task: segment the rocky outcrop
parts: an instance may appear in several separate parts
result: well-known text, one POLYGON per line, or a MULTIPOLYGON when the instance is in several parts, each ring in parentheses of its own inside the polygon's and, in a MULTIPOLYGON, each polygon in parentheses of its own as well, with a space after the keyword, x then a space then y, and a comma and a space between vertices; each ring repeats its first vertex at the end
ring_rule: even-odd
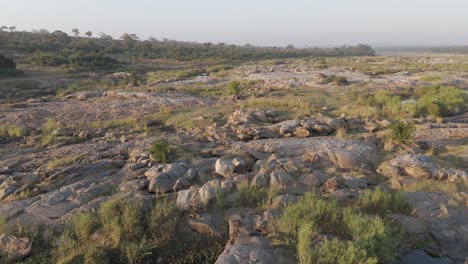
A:
POLYGON ((412 192, 406 194, 407 201, 412 210, 414 215, 426 225, 432 237, 437 241, 439 245, 451 259, 463 259, 468 258, 468 222, 466 217, 468 214, 468 208, 464 206, 451 206, 449 197, 443 193, 412 192))
POLYGON ((406 176, 416 179, 429 179, 457 181, 467 181, 468 177, 465 171, 453 169, 441 169, 430 157, 420 154, 406 154, 397 157, 384 164, 382 168, 382 173, 387 176, 393 177, 406 176))
POLYGON ((14 261, 19 261, 25 258, 31 254, 32 250, 32 241, 28 238, 20 238, 10 235, 4 234, 0 236, 0 254, 6 256, 7 260, 14 261))
POLYGON ((229 217, 229 240, 223 253, 217 259, 216 264, 237 264, 246 263, 269 264, 282 264, 297 263, 295 259, 290 252, 282 248, 273 246, 270 240, 267 238, 260 236, 260 234, 255 232, 255 215, 249 214, 235 213, 229 217))

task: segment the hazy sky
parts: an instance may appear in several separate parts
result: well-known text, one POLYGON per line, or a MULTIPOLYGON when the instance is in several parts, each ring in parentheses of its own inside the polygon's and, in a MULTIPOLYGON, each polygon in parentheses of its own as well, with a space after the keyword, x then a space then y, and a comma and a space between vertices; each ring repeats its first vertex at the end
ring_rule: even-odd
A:
POLYGON ((364 43, 376 45, 389 44, 424 44, 429 45, 452 44, 468 44, 468 0, 153 0, 0 0, 0 25, 17 26, 18 30, 28 30, 45 28, 52 31, 57 29, 69 32, 76 26, 83 33, 89 29, 95 33, 104 32, 119 37, 123 32, 134 33, 144 39, 150 36, 160 39, 165 38, 179 40, 217 43, 222 42, 238 44, 273 45, 283 46, 291 43, 297 46, 323 46, 364 43))

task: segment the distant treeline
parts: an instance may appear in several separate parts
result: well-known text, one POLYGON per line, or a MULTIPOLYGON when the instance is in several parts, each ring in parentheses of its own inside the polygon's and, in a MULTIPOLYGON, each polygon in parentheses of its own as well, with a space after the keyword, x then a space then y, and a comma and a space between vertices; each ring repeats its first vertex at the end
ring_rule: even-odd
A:
POLYGON ((47 29, 33 32, 12 32, 0 31, 0 51, 9 52, 36 53, 38 57, 57 56, 56 58, 36 58, 39 62, 43 59, 46 63, 49 59, 54 63, 68 63, 71 55, 82 54, 100 56, 100 60, 107 60, 101 56, 108 56, 116 58, 172 59, 179 60, 215 59, 236 60, 282 59, 308 57, 330 57, 353 56, 374 56, 375 52, 370 45, 344 46, 336 48, 295 48, 291 45, 287 47, 258 47, 247 44, 242 46, 223 44, 185 42, 169 40, 159 40, 152 38, 145 40, 141 40, 134 34, 125 34, 119 39, 114 39, 109 35, 101 33, 98 38, 92 37, 90 31, 85 34, 89 37, 80 37, 78 31, 74 31, 76 36, 71 36, 61 31, 48 32, 47 29))
POLYGON ((466 46, 429 46, 425 47, 421 46, 422 47, 414 46, 410 46, 388 47, 379 47, 375 49, 379 52, 403 52, 426 53, 439 53, 462 54, 468 54, 468 45, 466 46))

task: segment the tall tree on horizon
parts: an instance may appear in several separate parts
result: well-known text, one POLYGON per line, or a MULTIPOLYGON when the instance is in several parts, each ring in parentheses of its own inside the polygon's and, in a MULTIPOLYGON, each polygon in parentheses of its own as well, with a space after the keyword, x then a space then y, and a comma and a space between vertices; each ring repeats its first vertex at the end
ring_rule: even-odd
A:
POLYGON ((76 37, 80 35, 79 29, 77 28, 73 28, 72 31, 76 37))
POLYGON ((12 32, 16 30, 16 26, 11 26, 10 25, 9 30, 12 32))
POLYGON ((86 36, 91 37, 93 35, 92 31, 87 31, 85 34, 86 36))

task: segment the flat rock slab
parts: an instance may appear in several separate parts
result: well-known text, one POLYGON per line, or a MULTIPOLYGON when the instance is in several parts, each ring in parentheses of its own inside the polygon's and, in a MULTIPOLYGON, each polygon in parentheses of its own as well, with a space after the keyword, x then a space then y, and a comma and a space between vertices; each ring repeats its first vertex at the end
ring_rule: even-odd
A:
POLYGON ((440 258, 435 258, 430 256, 425 252, 421 250, 414 250, 409 253, 401 258, 399 264, 450 264, 454 263, 450 259, 446 257, 440 258))
POLYGON ((468 257, 468 208, 461 206, 454 207, 449 205, 449 198, 446 194, 440 193, 413 192, 406 194, 407 201, 415 216, 422 220, 427 226, 432 236, 452 259, 463 259, 468 257))

